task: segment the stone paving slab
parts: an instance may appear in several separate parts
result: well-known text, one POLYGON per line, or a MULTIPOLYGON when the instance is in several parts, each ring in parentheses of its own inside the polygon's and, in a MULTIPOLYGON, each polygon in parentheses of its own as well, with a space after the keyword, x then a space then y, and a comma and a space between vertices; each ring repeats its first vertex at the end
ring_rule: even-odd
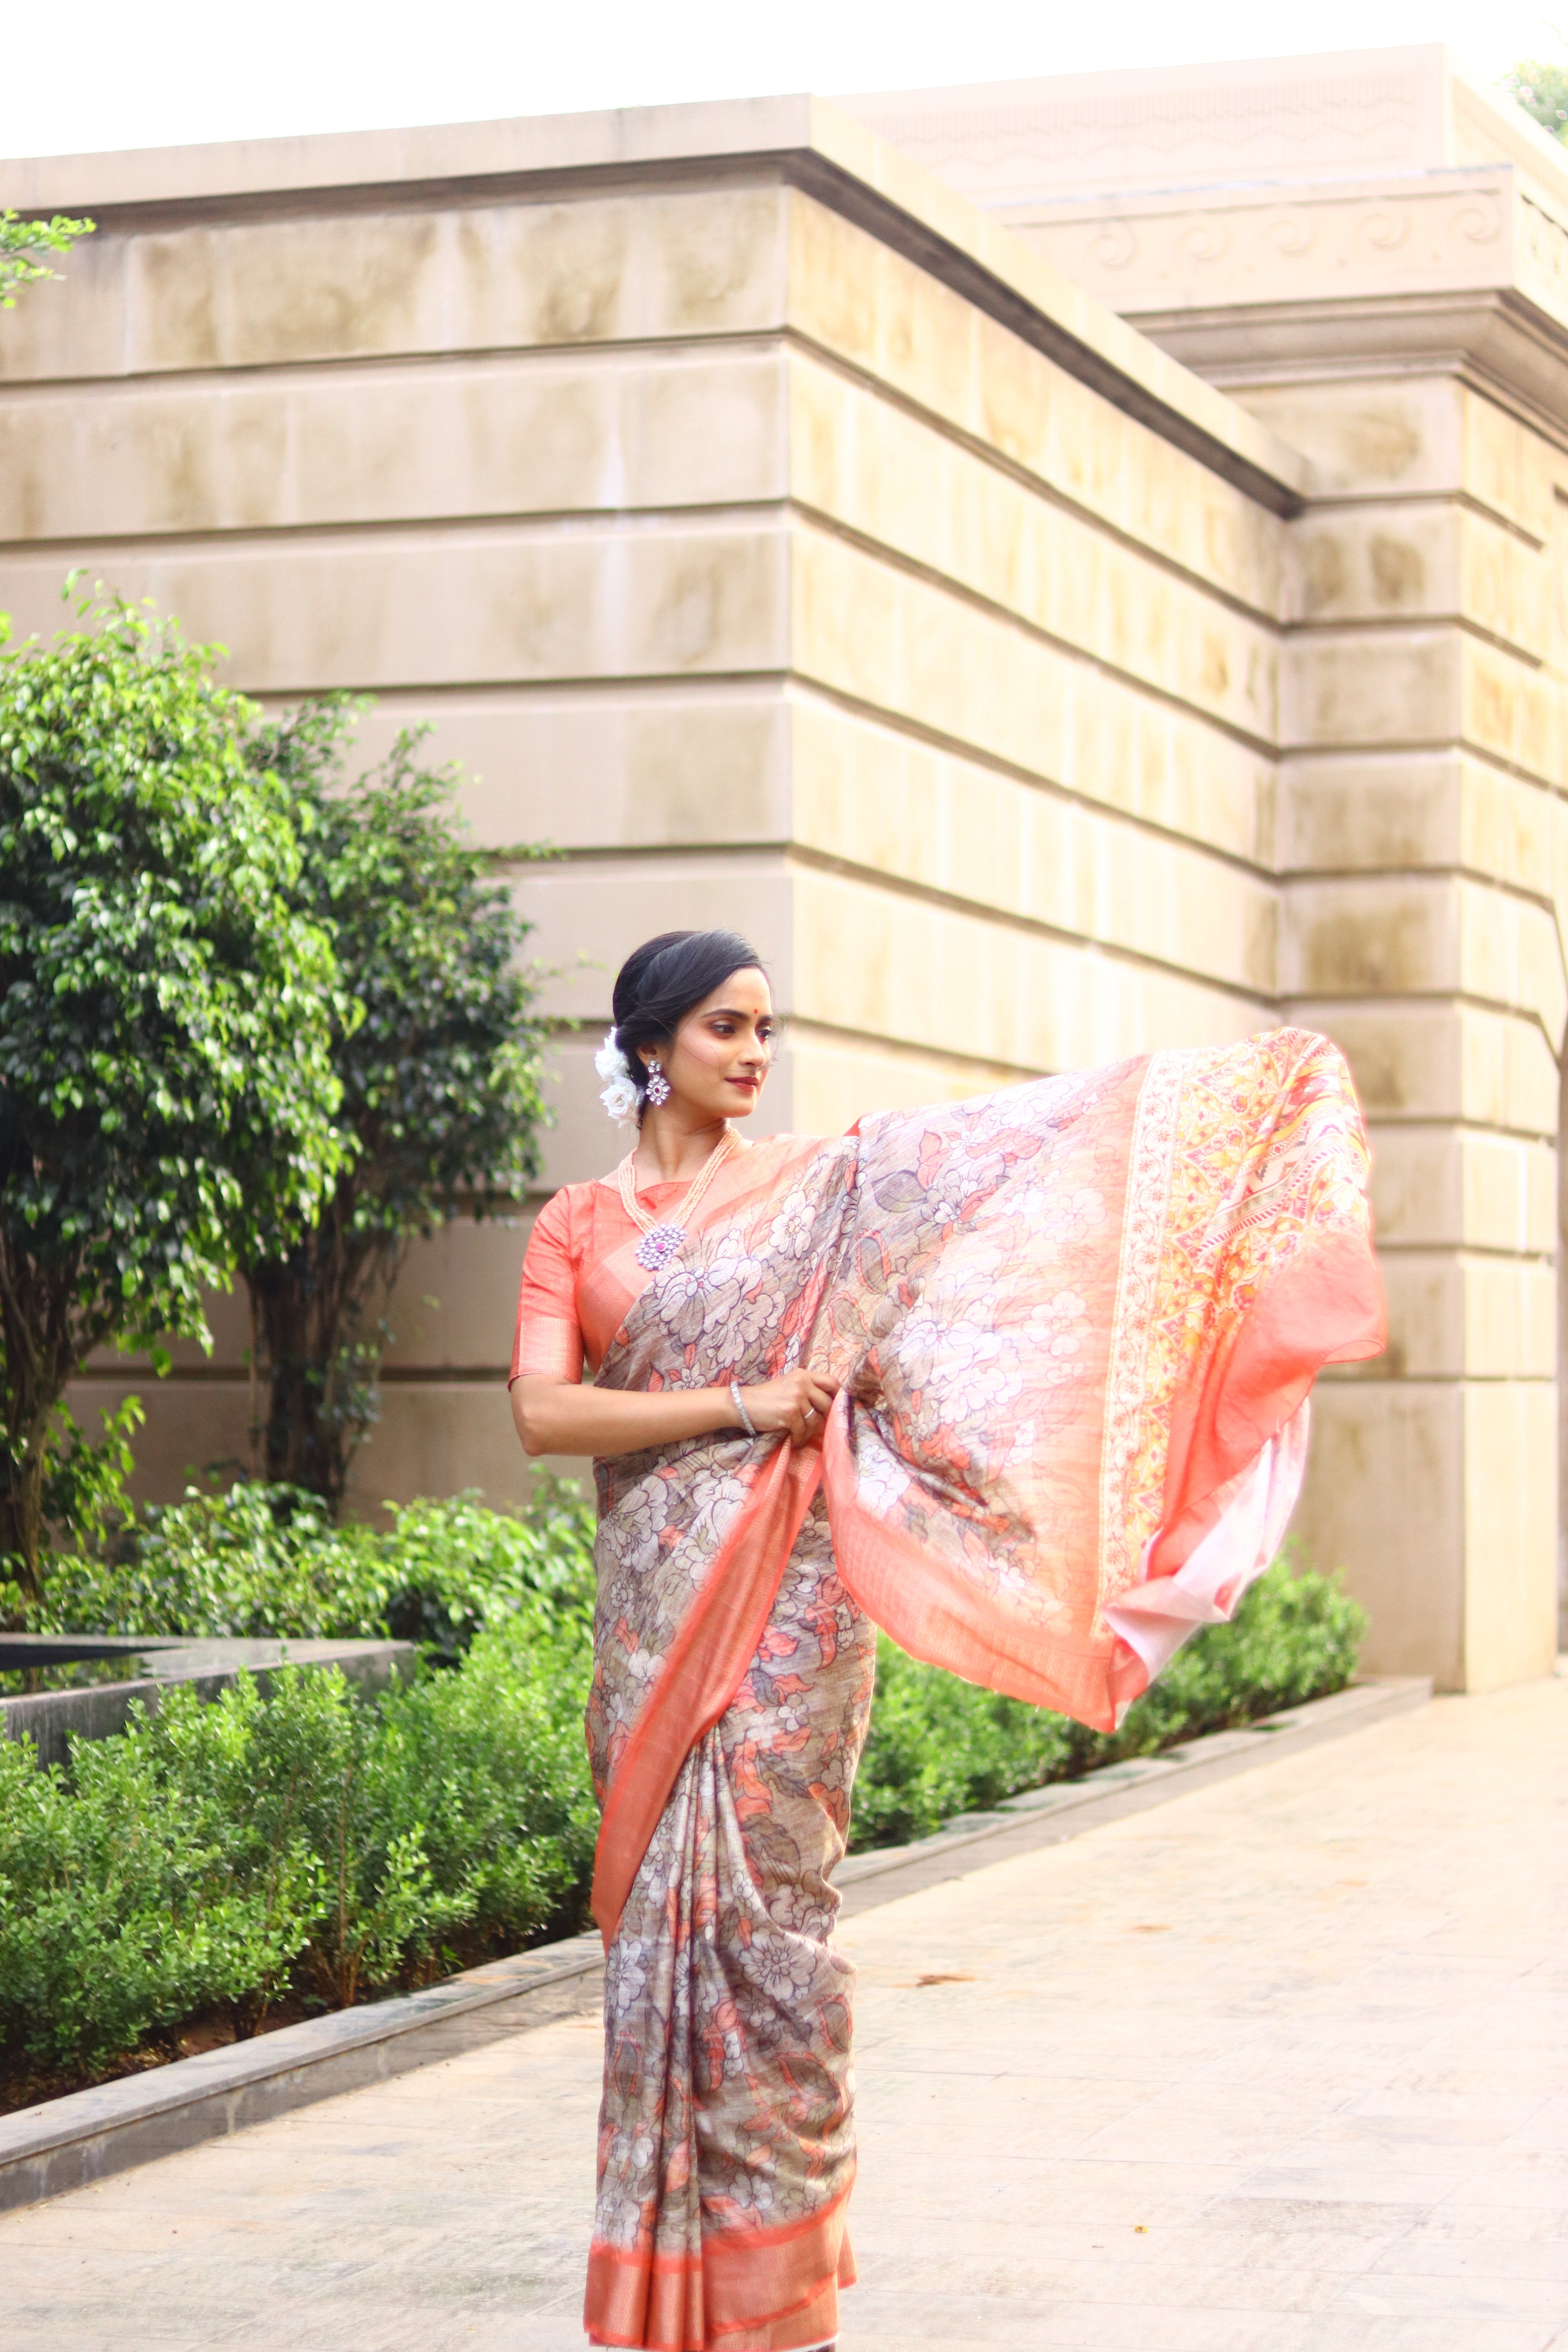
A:
MULTIPOLYGON (((984 2345, 1050 2352, 1568 2352, 1568 1681, 1432 1706, 863 1914, 841 1936, 857 1967, 862 2158, 852 2223, 863 2282, 846 2299, 842 2352, 970 2352, 984 2345)), ((597 2021, 574 2016, 0 2219, 5 2352, 170 2352, 291 2342, 308 2352, 575 2352, 599 2074, 597 2021)))

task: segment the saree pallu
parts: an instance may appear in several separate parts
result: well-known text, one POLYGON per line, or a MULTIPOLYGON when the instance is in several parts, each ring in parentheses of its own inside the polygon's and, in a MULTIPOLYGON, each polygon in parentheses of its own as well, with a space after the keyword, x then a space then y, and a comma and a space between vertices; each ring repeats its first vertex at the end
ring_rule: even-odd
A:
POLYGON ((1277 1547, 1303 1470, 1308 1389, 1321 1364, 1378 1353, 1384 1324, 1365 1198, 1366 1148, 1347 1068, 1327 1041, 1289 1030, 1225 1050, 1165 1053, 956 1105, 878 1118, 835 1142, 777 1138, 734 1156, 674 1260, 649 1277, 636 1265, 634 1230, 580 1269, 579 1294, 620 1315, 601 1352, 599 1384, 640 1389, 756 1382, 804 1362, 843 1383, 819 1449, 731 1434, 597 1464, 599 1601, 588 1739, 604 1810, 593 1905, 607 1942, 605 2077, 585 2325, 595 2341, 680 2352, 792 2352, 837 2334, 837 2288, 854 2275, 844 2221, 853 2169, 849 1970, 828 1942, 855 1768, 870 1711, 876 1623, 915 1655, 1109 1729, 1194 1625, 1225 1618, 1277 1547))

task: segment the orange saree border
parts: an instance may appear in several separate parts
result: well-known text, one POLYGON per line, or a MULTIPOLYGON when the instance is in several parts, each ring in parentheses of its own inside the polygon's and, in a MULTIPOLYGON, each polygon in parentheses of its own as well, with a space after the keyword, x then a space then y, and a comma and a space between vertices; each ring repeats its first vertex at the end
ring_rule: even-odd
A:
POLYGON ((797 1449, 784 1441, 765 1462, 688 1610, 652 1690, 637 1718, 606 1793, 596 1848, 591 1908, 607 1947, 613 1938, 633 1883, 687 1755, 731 1705, 762 1638, 790 1553, 823 1475, 820 1449, 797 1449))
POLYGON ((1277 1272, 1220 1347, 1200 1358, 1178 1387, 1173 1403, 1162 1526, 1150 1547, 1148 1578, 1173 1573, 1184 1564, 1217 1516, 1215 1498, 1291 1418, 1324 1364, 1375 1358, 1386 1344, 1386 1315, 1382 1283, 1369 1238, 1348 1231, 1316 1235, 1277 1272))
POLYGON ((700 2257, 623 2250, 597 2242, 591 2248, 584 2323, 592 2343, 663 2352, 798 2352, 837 2335, 837 2290, 853 2284, 857 2273, 846 2230, 851 2181, 828 2206, 783 2229, 705 2234, 700 2257))

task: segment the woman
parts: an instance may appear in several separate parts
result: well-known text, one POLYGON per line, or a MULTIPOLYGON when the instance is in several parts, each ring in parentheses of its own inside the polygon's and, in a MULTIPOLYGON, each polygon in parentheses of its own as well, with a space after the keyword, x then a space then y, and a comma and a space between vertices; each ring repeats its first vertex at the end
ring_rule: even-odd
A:
POLYGON ((539 1216, 525 1255, 510 1395, 525 1448, 596 1456, 598 1604, 588 1738, 603 1812, 593 1903, 606 1945, 605 2084, 585 2325, 594 2343, 682 2352, 789 2352, 833 2344, 839 2287, 854 2279, 845 2217, 853 2168, 849 1969, 829 1945, 853 1778, 871 1706, 876 1623, 916 1654, 992 1686, 1110 1728, 1194 1625, 1224 1616, 1275 1549, 1301 1475, 1308 1388, 1320 1365, 1378 1352, 1382 1297, 1369 1244, 1364 1141, 1347 1070, 1332 1045, 1299 1031, 1040 1081, 967 1103, 867 1119, 847 1138, 741 1139, 731 1124, 758 1104, 777 1036, 766 974, 743 940, 720 931, 664 934, 636 951, 618 975, 601 1072, 611 1115, 637 1119, 635 1147, 611 1177, 560 1192, 539 1216))

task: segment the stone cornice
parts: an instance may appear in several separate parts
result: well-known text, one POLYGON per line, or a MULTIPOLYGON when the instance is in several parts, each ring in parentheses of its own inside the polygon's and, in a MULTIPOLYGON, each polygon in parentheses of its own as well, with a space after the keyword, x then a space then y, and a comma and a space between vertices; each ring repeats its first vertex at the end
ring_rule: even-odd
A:
POLYGON ((0 163, 0 204, 25 213, 91 213, 107 233, 186 220, 431 202, 485 203, 509 194, 775 171, 913 258, 1119 406, 1278 513, 1297 510, 1308 474, 1301 456, 973 205, 825 100, 799 97, 684 106, 0 163))
POLYGON ((1438 372, 1458 376, 1533 425, 1560 447, 1568 449, 1568 333, 1529 300, 1506 289, 1368 301, 1280 303, 1147 315, 1141 322, 1145 331, 1222 388, 1438 372))
POLYGON ((1040 210, 1015 223, 1021 234, 1188 366, 1219 385, 1437 366, 1466 373, 1563 441, 1568 440, 1568 215, 1542 180, 1509 163, 1290 191, 1264 188, 1208 190, 1200 205, 1190 194, 1040 210))

